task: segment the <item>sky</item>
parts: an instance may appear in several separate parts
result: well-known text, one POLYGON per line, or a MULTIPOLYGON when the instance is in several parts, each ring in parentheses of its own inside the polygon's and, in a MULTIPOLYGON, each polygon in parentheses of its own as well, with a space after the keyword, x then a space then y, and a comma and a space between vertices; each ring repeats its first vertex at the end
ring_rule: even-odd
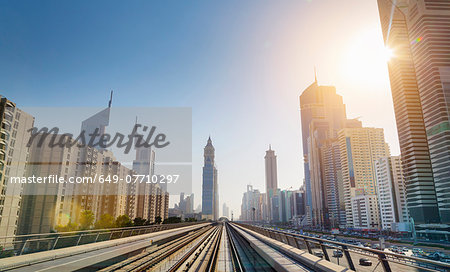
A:
POLYGON ((299 98, 302 91, 314 81, 314 67, 316 67, 319 85, 333 85, 343 97, 349 119, 359 117, 364 126, 385 128, 386 141, 390 144, 392 155, 399 155, 399 148, 385 55, 376 0, 312 0, 270 1, 266 0, 230 1, 55 1, 0 1, 0 93, 16 103, 20 107, 85 107, 89 106, 102 107, 107 105, 110 90, 114 90, 113 106, 136 107, 192 107, 192 175, 195 206, 201 203, 203 149, 210 135, 215 146, 221 211, 225 201, 236 217, 240 215, 241 199, 248 183, 264 192, 264 155, 270 143, 276 153, 278 161, 278 182, 281 189, 298 188, 303 184, 303 175, 299 98))

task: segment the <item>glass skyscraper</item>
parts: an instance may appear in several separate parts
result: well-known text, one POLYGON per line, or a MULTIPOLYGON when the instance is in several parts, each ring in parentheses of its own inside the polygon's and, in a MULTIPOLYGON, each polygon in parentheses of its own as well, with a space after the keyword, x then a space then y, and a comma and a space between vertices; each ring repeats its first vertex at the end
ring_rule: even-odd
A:
POLYGON ((410 215, 414 220, 416 224, 427 224, 440 222, 446 224, 450 222, 450 147, 450 42, 448 38, 450 31, 450 1, 424 0, 409 1, 405 0, 392 1, 388 0, 378 0, 379 11, 385 44, 394 51, 394 56, 389 63, 389 72, 396 116, 404 173, 407 189, 408 207, 410 215))

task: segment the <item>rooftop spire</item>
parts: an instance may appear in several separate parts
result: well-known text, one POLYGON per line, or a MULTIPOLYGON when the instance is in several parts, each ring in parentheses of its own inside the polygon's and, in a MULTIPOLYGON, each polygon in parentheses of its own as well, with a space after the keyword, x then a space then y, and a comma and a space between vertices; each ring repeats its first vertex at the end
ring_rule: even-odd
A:
POLYGON ((271 144, 269 144, 269 150, 271 150, 271 144))
POLYGON ((113 90, 111 90, 110 95, 110 99, 108 105, 109 108, 111 108, 113 94, 113 90))
POLYGON ((317 75, 316 66, 314 66, 314 70, 315 82, 315 83, 319 82, 317 80, 317 75))

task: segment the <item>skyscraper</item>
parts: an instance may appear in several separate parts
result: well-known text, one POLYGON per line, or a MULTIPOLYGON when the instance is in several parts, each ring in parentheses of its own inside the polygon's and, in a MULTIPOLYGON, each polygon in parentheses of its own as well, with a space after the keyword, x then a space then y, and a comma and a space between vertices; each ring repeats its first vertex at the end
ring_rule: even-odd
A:
MULTIPOLYGON (((56 225, 65 225, 69 222, 75 223, 77 215, 77 202, 74 193, 74 184, 69 182, 61 183, 49 183, 26 183, 23 188, 22 205, 20 213, 19 228, 18 234, 43 233, 47 233, 55 229, 56 225)), ((71 147, 56 145, 50 145, 52 137, 47 137, 43 134, 39 134, 32 142, 29 150, 29 154, 27 170, 24 176, 29 177, 33 176, 42 177, 53 175, 64 177, 64 180, 68 181, 68 177, 76 176, 78 155, 80 148, 75 145, 71 147), (42 141, 42 145, 38 144, 42 141)), ((68 137, 58 133, 54 141, 60 141, 63 136, 67 142, 68 137)))
POLYGON ((0 236, 15 236, 18 225, 18 219, 22 201, 22 184, 10 182, 9 177, 24 177, 26 170, 26 164, 29 153, 29 149, 27 145, 31 134, 28 130, 33 128, 34 118, 30 115, 18 108, 15 103, 0 95, 0 125, 1 123, 0 147, 0 236))
MULTIPOLYGON (((137 184, 128 184, 125 182, 109 183, 105 183, 100 185, 100 193, 98 197, 99 202, 93 205, 98 205, 96 218, 100 218, 104 214, 110 214, 115 218, 121 215, 127 215, 132 218, 136 217, 136 210, 134 205, 131 206, 127 204, 135 204, 136 198, 134 193, 133 198, 133 202, 129 202, 128 194, 129 193, 128 186, 134 186, 137 184), (133 214, 128 214, 129 211, 133 214)), ((105 177, 110 176, 117 176, 121 181, 125 180, 127 176, 134 175, 135 173, 117 161, 112 152, 104 149, 101 153, 101 169, 102 173, 105 177)))
POLYGON ((330 227, 337 227, 341 225, 345 225, 345 204, 343 194, 343 187, 342 170, 341 168, 339 144, 337 140, 326 140, 322 147, 321 152, 322 172, 321 172, 324 185, 326 202, 329 215, 330 227))
POLYGON ((406 205, 406 194, 404 180, 401 165, 401 160, 399 156, 392 156, 390 157, 386 157, 380 158, 376 161, 375 165, 377 184, 377 190, 379 203, 382 228, 386 230, 390 230, 399 229, 393 225, 399 226, 399 223, 408 224, 408 213, 406 205))
POLYGON ((264 194, 261 194, 258 189, 254 189, 252 185, 247 185, 247 191, 243 195, 241 207, 241 214, 240 219, 246 221, 259 221, 263 220, 263 214, 264 194))
MULTIPOLYGON (((385 45, 393 50, 394 56, 388 63, 389 74, 398 132, 404 177, 407 188, 408 202, 408 207, 410 215, 414 220, 418 224, 439 222, 439 217, 435 184, 424 117, 427 108, 434 104, 439 94, 423 97, 425 91, 420 91, 416 76, 417 72, 411 48, 417 46, 411 44, 410 30, 407 21, 407 16, 418 17, 418 6, 409 9, 408 1, 400 0, 395 3, 390 0, 378 0, 378 4, 382 29, 385 45)), ((442 150, 450 149, 444 140, 442 150)), ((442 107, 436 107, 435 114, 440 115, 438 111, 442 111, 442 107)), ((450 165, 449 158, 442 157, 443 161, 447 160, 447 165, 450 165)), ((428 112, 428 124, 432 117, 428 112)), ((444 131, 438 135, 449 134, 444 131)), ((431 64, 435 58, 429 58, 431 64)), ((443 116, 448 116, 446 109, 443 116)), ((430 52, 429 49, 422 52, 430 52)), ((427 38, 432 38, 429 34, 427 38)), ((421 40, 418 42, 423 44, 421 40)), ((442 103, 435 104, 442 105, 442 103)))
POLYGON ((293 209, 292 204, 293 204, 292 200, 293 196, 293 191, 287 190, 280 190, 279 193, 279 220, 282 222, 288 222, 292 219, 293 213, 293 209))
POLYGON ((223 203, 223 213, 222 213, 224 217, 225 217, 229 218, 229 207, 225 204, 227 203, 223 203))
POLYGON ((320 156, 320 149, 325 139, 330 139, 337 138, 337 132, 341 129, 345 122, 346 118, 345 106, 342 97, 336 93, 335 87, 331 86, 319 86, 316 78, 314 82, 300 95, 300 102, 304 164, 305 177, 306 213, 309 222, 318 225, 323 225, 327 219, 327 205, 325 202, 325 190, 321 175, 320 156))
MULTIPOLYGON (((97 167, 99 162, 101 164, 103 157, 102 153, 105 149, 97 145, 100 139, 105 133, 106 128, 109 124, 112 99, 112 92, 108 103, 108 107, 104 109, 83 121, 81 125, 81 133, 84 133, 86 140, 84 148, 80 148, 80 152, 78 156, 77 176, 93 177, 101 171, 102 171, 104 167, 97 167)), ((90 210, 97 216, 99 213, 99 206, 101 193, 103 189, 101 183, 78 183, 75 187, 78 212, 76 212, 76 215, 80 214, 84 210, 90 210)), ((105 155, 110 157, 110 153, 105 155)))
POLYGON ((270 144, 269 146, 269 150, 266 151, 265 160, 265 167, 266 189, 266 202, 269 208, 267 209, 268 213, 269 220, 272 220, 271 204, 271 200, 274 195, 277 191, 278 186, 277 175, 277 163, 276 156, 274 150, 272 150, 270 144))
POLYGON ((360 197, 363 196, 374 196, 376 201, 376 181, 374 165, 379 158, 389 156, 389 149, 384 139, 384 134, 383 129, 379 128, 345 128, 339 131, 339 137, 340 155, 344 187, 344 196, 346 215, 346 223, 347 227, 360 227, 362 221, 354 222, 355 217, 352 211, 353 204, 363 201, 373 201, 373 197, 360 197), (356 203, 351 199, 357 198, 356 203))
MULTIPOLYGON (((110 98, 108 103, 108 107, 104 109, 92 116, 82 122, 81 131, 85 136, 87 140, 85 144, 89 144, 89 139, 94 144, 98 144, 100 138, 105 132, 107 126, 109 125, 110 113, 112 103, 112 99, 113 91, 111 91, 110 98), (91 139, 90 135, 95 133, 97 135, 91 139)), ((97 146, 98 149, 102 149, 101 148, 97 146)))
MULTIPOLYGON (((137 198, 136 201, 136 216, 151 221, 149 222, 154 222, 154 217, 151 212, 156 208, 151 206, 156 204, 152 199, 152 194, 155 194, 155 185, 148 183, 140 183, 136 185, 137 192, 136 193, 137 198)), ((133 170, 136 174, 141 175, 148 175, 152 176, 154 173, 154 151, 147 147, 143 146, 139 147, 136 147, 136 158, 133 162, 133 170)))
POLYGON ((450 1, 426 0, 410 0, 406 17, 408 26, 411 49, 421 101, 430 154, 439 212, 441 223, 446 224, 450 223, 450 172, 450 41, 449 37, 450 29, 450 1))
POLYGON ((204 163, 203 172, 202 195, 202 214, 203 218, 214 220, 218 220, 218 191, 217 174, 217 170, 215 166, 215 150, 210 137, 209 137, 206 145, 204 149, 204 163))

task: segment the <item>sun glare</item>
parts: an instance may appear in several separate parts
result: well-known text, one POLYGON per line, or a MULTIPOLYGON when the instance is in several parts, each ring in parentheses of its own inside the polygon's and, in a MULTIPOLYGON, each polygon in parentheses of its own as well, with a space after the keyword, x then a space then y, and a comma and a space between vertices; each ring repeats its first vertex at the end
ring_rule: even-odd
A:
POLYGON ((385 47, 384 50, 384 60, 387 62, 391 60, 394 56, 394 52, 393 49, 389 48, 390 47, 385 47))
POLYGON ((352 78, 352 80, 360 80, 366 82, 372 82, 377 79, 387 76, 387 63, 394 55, 393 50, 384 46, 383 39, 378 29, 374 28, 375 29, 369 29, 349 40, 349 44, 347 52, 342 61, 343 71, 347 76, 352 78))

